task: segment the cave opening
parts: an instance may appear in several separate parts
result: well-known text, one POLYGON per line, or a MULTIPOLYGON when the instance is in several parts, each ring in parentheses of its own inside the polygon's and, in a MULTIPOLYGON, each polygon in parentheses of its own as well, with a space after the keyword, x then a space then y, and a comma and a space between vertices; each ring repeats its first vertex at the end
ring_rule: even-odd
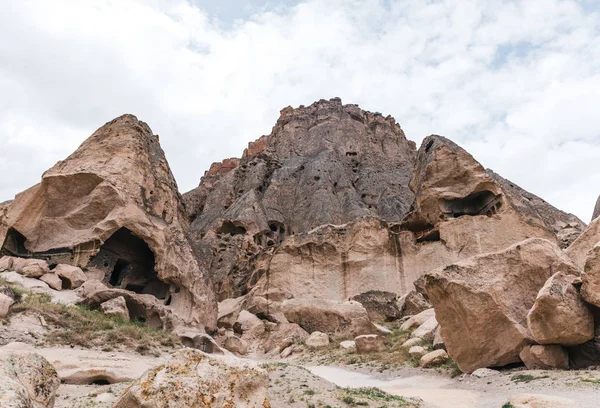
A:
POLYGON ((447 217, 454 218, 458 218, 465 215, 486 215, 490 216, 496 212, 501 207, 502 203, 501 194, 497 195, 488 190, 481 191, 471 194, 463 198, 449 200, 445 199, 440 199, 440 205, 442 210, 447 217))
POLYGON ((30 253, 25 246, 26 237, 14 228, 9 228, 6 235, 5 240, 3 244, 2 251, 2 255, 6 255, 22 257, 28 257, 30 253))
POLYGON ((233 222, 229 221, 225 221, 217 231, 218 234, 228 234, 232 236, 246 234, 247 230, 244 227, 235 225, 233 222))
POLYGON ((111 287, 125 289, 141 294, 151 294, 160 299, 165 299, 169 293, 169 284, 161 281, 155 269, 155 257, 149 245, 126 228, 121 228, 105 241, 98 253, 91 261, 89 267, 100 271, 103 276, 103 281, 111 287))

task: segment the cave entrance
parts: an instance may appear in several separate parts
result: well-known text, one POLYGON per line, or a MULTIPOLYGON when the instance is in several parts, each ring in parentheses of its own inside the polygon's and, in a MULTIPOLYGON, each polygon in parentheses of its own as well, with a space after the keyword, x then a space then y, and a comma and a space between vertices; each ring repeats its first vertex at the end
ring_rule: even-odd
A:
POLYGON ((232 236, 237 235, 242 235, 246 234, 247 230, 242 226, 235 225, 233 222, 229 221, 225 221, 217 231, 218 234, 228 234, 232 236))
POLYGON ((147 244, 126 228, 121 228, 105 241, 98 253, 90 262, 90 267, 103 272, 103 281, 112 287, 126 289, 141 294, 151 294, 160 299, 166 299, 169 293, 169 285, 160 280, 155 270, 155 258, 154 254, 147 244))
POLYGON ((502 203, 501 194, 497 195, 488 190, 477 192, 462 198, 450 200, 442 199, 440 201, 440 205, 442 210, 447 217, 456 218, 466 215, 486 215, 490 216, 496 212, 501 207, 502 203))

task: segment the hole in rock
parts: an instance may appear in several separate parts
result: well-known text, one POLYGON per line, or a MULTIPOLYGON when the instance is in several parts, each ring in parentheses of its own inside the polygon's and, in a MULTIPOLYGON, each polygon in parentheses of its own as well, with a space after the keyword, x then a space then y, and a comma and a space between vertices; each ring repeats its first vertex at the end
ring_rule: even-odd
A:
POLYGON ((217 233, 224 234, 228 234, 232 236, 237 235, 242 235, 246 233, 246 229, 244 227, 240 226, 236 226, 233 222, 227 221, 225 221, 217 231, 217 233))
POLYGON ((492 192, 487 190, 471 194, 463 198, 451 200, 441 199, 440 205, 442 210, 448 217, 457 218, 466 215, 478 215, 483 214, 492 215, 501 205, 501 195, 496 195, 492 192))
POLYGON ((90 382, 90 385, 109 385, 111 384, 110 381, 104 378, 97 378, 99 379, 95 379, 90 382))
POLYGON ((320 177, 319 176, 315 176, 314 179, 315 181, 319 181, 320 179, 320 177))
POLYGON ((160 280, 155 270, 155 255, 145 242, 126 228, 120 228, 102 245, 97 255, 90 262, 90 267, 104 272, 104 282, 113 287, 125 289, 142 294, 150 294, 160 299, 165 299, 169 291, 169 285, 160 280))
POLYGON ((426 145, 425 152, 429 152, 434 143, 434 141, 432 140, 426 145))
POLYGON ((349 151, 351 152, 346 152, 346 156, 357 156, 357 152, 349 151))
POLYGON ((72 283, 69 279, 62 277, 59 276, 59 277, 61 281, 61 288, 64 290, 68 290, 72 289, 72 283))
POLYGON ((25 257, 30 255, 30 253, 25 247, 26 237, 19 232, 15 228, 10 228, 7 232, 5 240, 2 249, 2 254, 25 257))

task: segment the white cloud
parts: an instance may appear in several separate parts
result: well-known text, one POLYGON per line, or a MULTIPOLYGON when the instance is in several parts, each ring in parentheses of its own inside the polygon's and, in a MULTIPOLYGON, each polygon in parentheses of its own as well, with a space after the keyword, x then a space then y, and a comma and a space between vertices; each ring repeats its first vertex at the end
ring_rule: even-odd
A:
POLYGON ((293 6, 264 9, 254 7, 252 16, 226 26, 194 4, 183 0, 109 1, 30 0, 0 4, 0 152, 0 201, 37 182, 42 172, 69 153, 100 125, 125 112, 136 114, 157 132, 182 191, 193 188, 212 161, 240 155, 247 142, 269 132, 282 108, 340 95, 345 103, 359 103, 363 108, 393 115, 410 138, 418 142, 431 132, 448 136, 466 148, 485 165, 558 206, 588 221, 600 186, 594 158, 600 154, 600 118, 595 112, 600 95, 600 14, 587 4, 567 0, 511 1, 442 1, 308 0, 293 6))

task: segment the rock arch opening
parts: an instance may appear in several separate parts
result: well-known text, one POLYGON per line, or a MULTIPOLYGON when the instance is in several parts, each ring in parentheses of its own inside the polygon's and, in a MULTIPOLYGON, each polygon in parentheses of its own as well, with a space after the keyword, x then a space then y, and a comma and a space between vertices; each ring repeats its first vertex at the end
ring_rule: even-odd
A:
POLYGON ((247 230, 242 226, 238 226, 233 223, 234 222, 229 221, 225 221, 217 231, 218 234, 228 234, 232 236, 237 235, 242 235, 246 234, 247 230))
POLYGON ((496 212, 501 207, 502 203, 501 194, 497 195, 488 190, 477 192, 462 198, 450 200, 442 199, 440 201, 441 208, 446 217, 453 218, 457 218, 466 215, 486 215, 490 216, 496 212))
POLYGON ((98 253, 90 262, 90 268, 100 270, 103 275, 102 281, 112 287, 129 290, 141 294, 150 294, 160 299, 166 299, 169 293, 169 285, 159 279, 155 269, 155 258, 154 254, 147 244, 126 228, 122 228, 117 231, 103 244, 98 253))

